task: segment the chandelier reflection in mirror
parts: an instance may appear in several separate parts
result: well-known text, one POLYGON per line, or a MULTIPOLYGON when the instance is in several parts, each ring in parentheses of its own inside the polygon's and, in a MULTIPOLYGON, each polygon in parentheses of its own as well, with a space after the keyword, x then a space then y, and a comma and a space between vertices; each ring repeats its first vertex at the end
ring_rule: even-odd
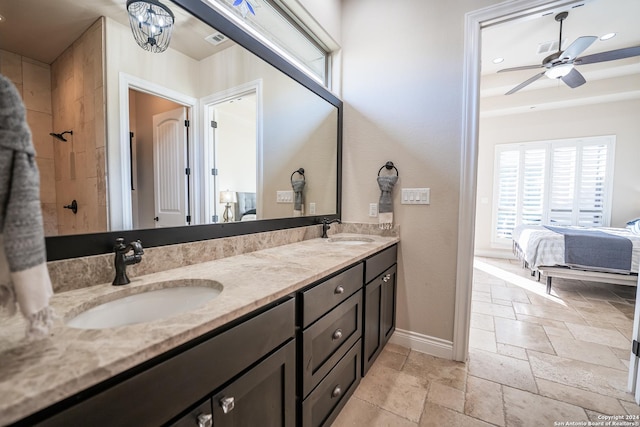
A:
POLYGON ((159 53, 163 52, 168 48, 175 19, 174 15, 170 9, 156 0, 128 0, 126 4, 131 28, 132 32, 137 43, 141 48, 154 53, 159 53))

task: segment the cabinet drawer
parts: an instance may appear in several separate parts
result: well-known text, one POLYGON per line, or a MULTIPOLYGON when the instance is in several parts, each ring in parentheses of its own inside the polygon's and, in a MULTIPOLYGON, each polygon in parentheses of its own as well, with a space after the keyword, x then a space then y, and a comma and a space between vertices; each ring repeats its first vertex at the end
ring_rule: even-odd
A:
POLYGON ((397 262, 397 244, 369 258, 365 262, 365 283, 368 283, 397 262))
POLYGON ((361 342, 358 340, 355 344, 347 353, 336 365, 332 371, 323 379, 317 387, 302 404, 302 423, 304 427, 315 427, 325 425, 329 425, 336 417, 349 398, 355 390, 360 381, 360 356, 361 342))
POLYGON ((198 401, 266 355, 295 334, 295 300, 290 298, 284 302, 174 356, 97 394, 86 397, 89 393, 81 393, 71 398, 77 404, 45 420, 42 425, 52 426, 89 425, 93 427, 121 425, 162 425, 194 403, 198 401))
POLYGON ((362 289, 315 323, 303 332, 302 356, 303 388, 303 396, 306 396, 322 380, 335 364, 361 336, 362 326, 362 289))
POLYGON ((346 299, 363 286, 363 266, 361 263, 329 279, 302 293, 303 327, 306 327, 323 315, 332 308, 346 299))

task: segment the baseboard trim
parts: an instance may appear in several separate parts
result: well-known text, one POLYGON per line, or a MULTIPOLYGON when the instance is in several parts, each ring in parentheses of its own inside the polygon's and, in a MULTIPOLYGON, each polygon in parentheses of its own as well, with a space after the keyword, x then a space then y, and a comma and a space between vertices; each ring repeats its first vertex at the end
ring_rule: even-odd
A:
POLYGON ((475 256, 494 258, 507 259, 517 259, 513 252, 511 248, 507 249, 476 249, 474 253, 475 256))
POLYGON ((406 330, 396 329, 389 341, 389 342, 409 348, 413 350, 428 354, 445 359, 453 360, 453 345, 452 341, 445 340, 435 337, 429 336, 406 330))

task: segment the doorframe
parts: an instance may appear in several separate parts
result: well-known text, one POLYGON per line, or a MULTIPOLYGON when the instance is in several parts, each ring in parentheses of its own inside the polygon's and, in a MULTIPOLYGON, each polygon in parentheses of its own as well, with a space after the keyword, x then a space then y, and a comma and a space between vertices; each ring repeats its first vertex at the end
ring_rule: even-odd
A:
POLYGON ((201 175, 201 165, 195 161, 197 149, 200 139, 196 138, 199 118, 197 99, 160 85, 120 71, 119 76, 119 107, 120 131, 119 145, 120 155, 118 159, 108 159, 109 162, 116 161, 120 163, 120 186, 110 189, 110 200, 114 199, 114 192, 121 192, 117 195, 121 202, 119 206, 109 203, 109 213, 111 218, 122 218, 121 230, 133 230, 132 204, 130 183, 131 171, 129 147, 129 133, 130 129, 129 116, 129 88, 172 101, 182 105, 187 108, 190 125, 187 130, 187 137, 193 149, 189 150, 189 163, 192 169, 191 192, 193 196, 191 202, 191 210, 193 217, 192 223, 199 224, 200 219, 198 213, 194 206, 198 206, 200 202, 198 195, 201 184, 197 178, 201 175), (119 212, 113 212, 116 208, 119 212))
POLYGON ((216 188, 212 188, 209 170, 213 169, 214 147, 208 131, 207 121, 210 114, 215 105, 249 93, 255 94, 256 106, 256 185, 256 212, 262 211, 264 179, 263 173, 263 79, 257 79, 201 98, 200 103, 203 124, 200 128, 200 139, 203 143, 201 153, 204 160, 203 169, 205 173, 202 188, 203 216, 206 220, 205 224, 210 224, 212 213, 211 208, 212 202, 211 198, 217 194, 216 188))
POLYGON ((551 9, 570 5, 579 2, 575 0, 512 0, 465 13, 464 40, 462 119, 461 124, 462 128, 460 180, 457 251, 456 286, 453 339, 452 347, 453 359, 457 361, 466 361, 468 356, 473 271, 477 180, 479 121, 480 62, 481 54, 481 29, 487 27, 551 9))

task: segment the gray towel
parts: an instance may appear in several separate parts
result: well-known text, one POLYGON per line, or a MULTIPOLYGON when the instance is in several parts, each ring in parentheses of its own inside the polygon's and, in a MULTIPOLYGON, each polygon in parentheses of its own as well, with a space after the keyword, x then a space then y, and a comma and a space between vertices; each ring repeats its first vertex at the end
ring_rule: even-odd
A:
POLYGON ((304 210, 303 191, 305 184, 305 179, 299 179, 297 180, 292 180, 291 182, 294 193, 294 216, 300 216, 304 215, 304 210))
POLYGON ((378 184, 381 191, 378 210, 379 216, 379 224, 381 229, 391 229, 393 226, 393 204, 392 193, 394 185, 397 184, 398 176, 378 176, 377 179, 378 184))
POLYGON ((0 308, 5 308, 9 314, 15 314, 17 305, 27 321, 27 337, 34 337, 47 335, 53 320, 53 313, 49 306, 49 300, 53 293, 46 263, 46 253, 39 193, 39 175, 30 131, 27 124, 24 105, 16 89, 8 79, 0 74, 0 308))

